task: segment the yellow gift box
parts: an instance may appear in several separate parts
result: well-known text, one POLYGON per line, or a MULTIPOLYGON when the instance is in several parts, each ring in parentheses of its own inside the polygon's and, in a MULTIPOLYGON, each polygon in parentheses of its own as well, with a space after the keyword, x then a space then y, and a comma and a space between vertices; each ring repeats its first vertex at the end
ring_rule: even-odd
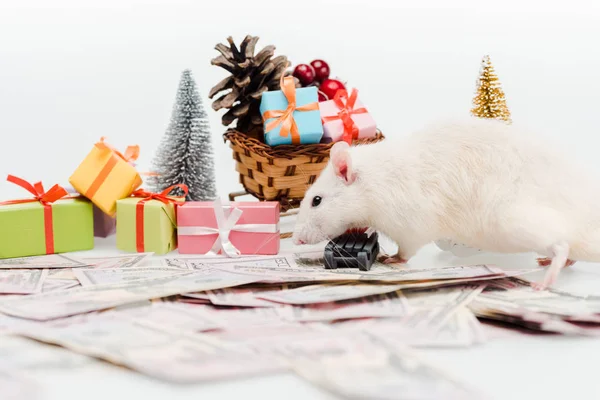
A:
POLYGON ((80 193, 92 201, 97 207, 110 216, 114 216, 116 212, 116 204, 117 200, 129 197, 133 191, 142 185, 141 176, 131 162, 135 161, 139 155, 139 146, 129 146, 123 155, 111 146, 105 143, 103 137, 93 148, 69 179, 70 184, 80 193))

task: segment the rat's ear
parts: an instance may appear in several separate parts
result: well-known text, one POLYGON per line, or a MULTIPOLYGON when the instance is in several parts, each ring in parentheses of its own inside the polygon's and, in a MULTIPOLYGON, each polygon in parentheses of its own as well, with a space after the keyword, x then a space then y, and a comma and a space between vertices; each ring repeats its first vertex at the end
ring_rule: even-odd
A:
POLYGON ((330 151, 330 156, 335 175, 342 179, 345 184, 350 184, 354 182, 356 178, 356 176, 352 168, 352 164, 350 155, 348 151, 349 147, 348 143, 342 141, 340 142, 336 142, 332 147, 330 151))

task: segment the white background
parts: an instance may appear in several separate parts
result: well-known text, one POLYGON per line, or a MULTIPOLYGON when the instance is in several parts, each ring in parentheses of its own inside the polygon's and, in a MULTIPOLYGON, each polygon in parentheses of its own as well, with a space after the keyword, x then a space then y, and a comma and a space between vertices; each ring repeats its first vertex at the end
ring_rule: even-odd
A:
POLYGON ((482 56, 489 53, 499 76, 515 123, 528 125, 548 137, 564 141, 595 168, 600 169, 600 162, 595 162, 599 142, 600 72, 600 7, 597 1, 456 1, 314 0, 290 1, 94 0, 0 0, 0 198, 17 195, 23 191, 3 181, 8 173, 48 183, 65 182, 100 135, 121 148, 134 143, 142 145, 139 167, 147 169, 168 123, 182 69, 191 68, 211 120, 217 164, 218 186, 221 195, 240 188, 228 145, 223 144, 220 114, 212 110, 207 95, 211 87, 226 75, 226 71, 209 63, 218 53, 213 47, 231 34, 238 44, 247 33, 261 37, 257 48, 274 43, 277 54, 286 54, 294 64, 321 58, 329 62, 333 74, 359 90, 360 96, 387 136, 402 135, 437 117, 468 115, 482 56))
MULTIPOLYGON (((134 143, 142 146, 139 168, 146 171, 169 120, 182 69, 191 68, 211 119, 220 196, 240 188, 229 148, 223 142, 219 114, 211 110, 207 92, 227 73, 209 62, 218 55, 213 46, 232 34, 238 44, 246 33, 260 36, 259 47, 272 43, 295 64, 321 58, 329 62, 333 73, 355 87, 386 136, 403 135, 437 117, 468 115, 482 56, 489 53, 499 76, 515 123, 528 125, 549 139, 559 140, 573 156, 586 161, 591 168, 600 170, 597 154, 600 143, 600 7, 597 1, 400 1, 394 0, 212 1, 154 0, 52 1, 0 0, 0 180, 9 173, 34 181, 64 183, 100 135, 121 148, 134 143)), ((600 340, 516 336, 504 337, 474 349, 428 351, 436 361, 501 398, 598 398, 600 394, 594 358, 600 351, 600 340)), ((230 384, 176 388, 103 364, 77 373, 49 371, 38 374, 43 383, 44 399, 123 398, 126 393, 145 398, 182 399, 208 397, 316 398, 318 392, 291 376, 256 379, 230 384)), ((561 286, 600 293, 600 272, 595 264, 577 265, 561 274, 561 286)), ((463 261, 437 258, 431 247, 417 256, 415 264, 440 265, 463 261)), ((526 258, 504 258, 500 265, 533 267, 533 259, 526 258)), ((24 195, 20 189, 1 182, 0 199, 24 195)))

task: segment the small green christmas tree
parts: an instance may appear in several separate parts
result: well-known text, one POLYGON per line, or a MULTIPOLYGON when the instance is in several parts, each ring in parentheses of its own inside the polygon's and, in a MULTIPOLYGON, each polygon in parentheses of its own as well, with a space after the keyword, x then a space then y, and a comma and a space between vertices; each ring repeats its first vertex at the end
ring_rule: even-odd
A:
MULTIPOLYGON (((152 176, 149 181, 154 191, 158 192, 176 184, 187 184, 189 191, 186 201, 208 201, 216 198, 215 172, 210 128, 207 115, 203 107, 202 101, 197 91, 196 86, 190 71, 185 69, 182 74, 170 123, 153 162, 153 172, 157 173, 157 176, 152 176)), ((173 195, 182 195, 183 193, 178 189, 173 195)))

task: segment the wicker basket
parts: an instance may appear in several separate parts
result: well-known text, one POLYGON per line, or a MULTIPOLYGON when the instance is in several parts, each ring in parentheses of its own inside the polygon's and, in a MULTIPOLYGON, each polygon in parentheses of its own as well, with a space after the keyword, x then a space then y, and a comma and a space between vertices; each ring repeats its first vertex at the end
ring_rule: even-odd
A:
MULTIPOLYGON (((236 170, 240 175, 240 182, 248 193, 256 197, 260 200, 279 201, 283 212, 298 206, 308 188, 317 178, 328 162, 330 149, 334 143, 324 144, 296 145, 281 145, 272 147, 231 128, 224 135, 224 139, 230 141, 230 146, 233 150, 233 157, 236 161, 236 170)), ((383 135, 379 130, 375 137, 365 139, 355 140, 353 144, 365 144, 374 143, 384 139, 383 135)))

